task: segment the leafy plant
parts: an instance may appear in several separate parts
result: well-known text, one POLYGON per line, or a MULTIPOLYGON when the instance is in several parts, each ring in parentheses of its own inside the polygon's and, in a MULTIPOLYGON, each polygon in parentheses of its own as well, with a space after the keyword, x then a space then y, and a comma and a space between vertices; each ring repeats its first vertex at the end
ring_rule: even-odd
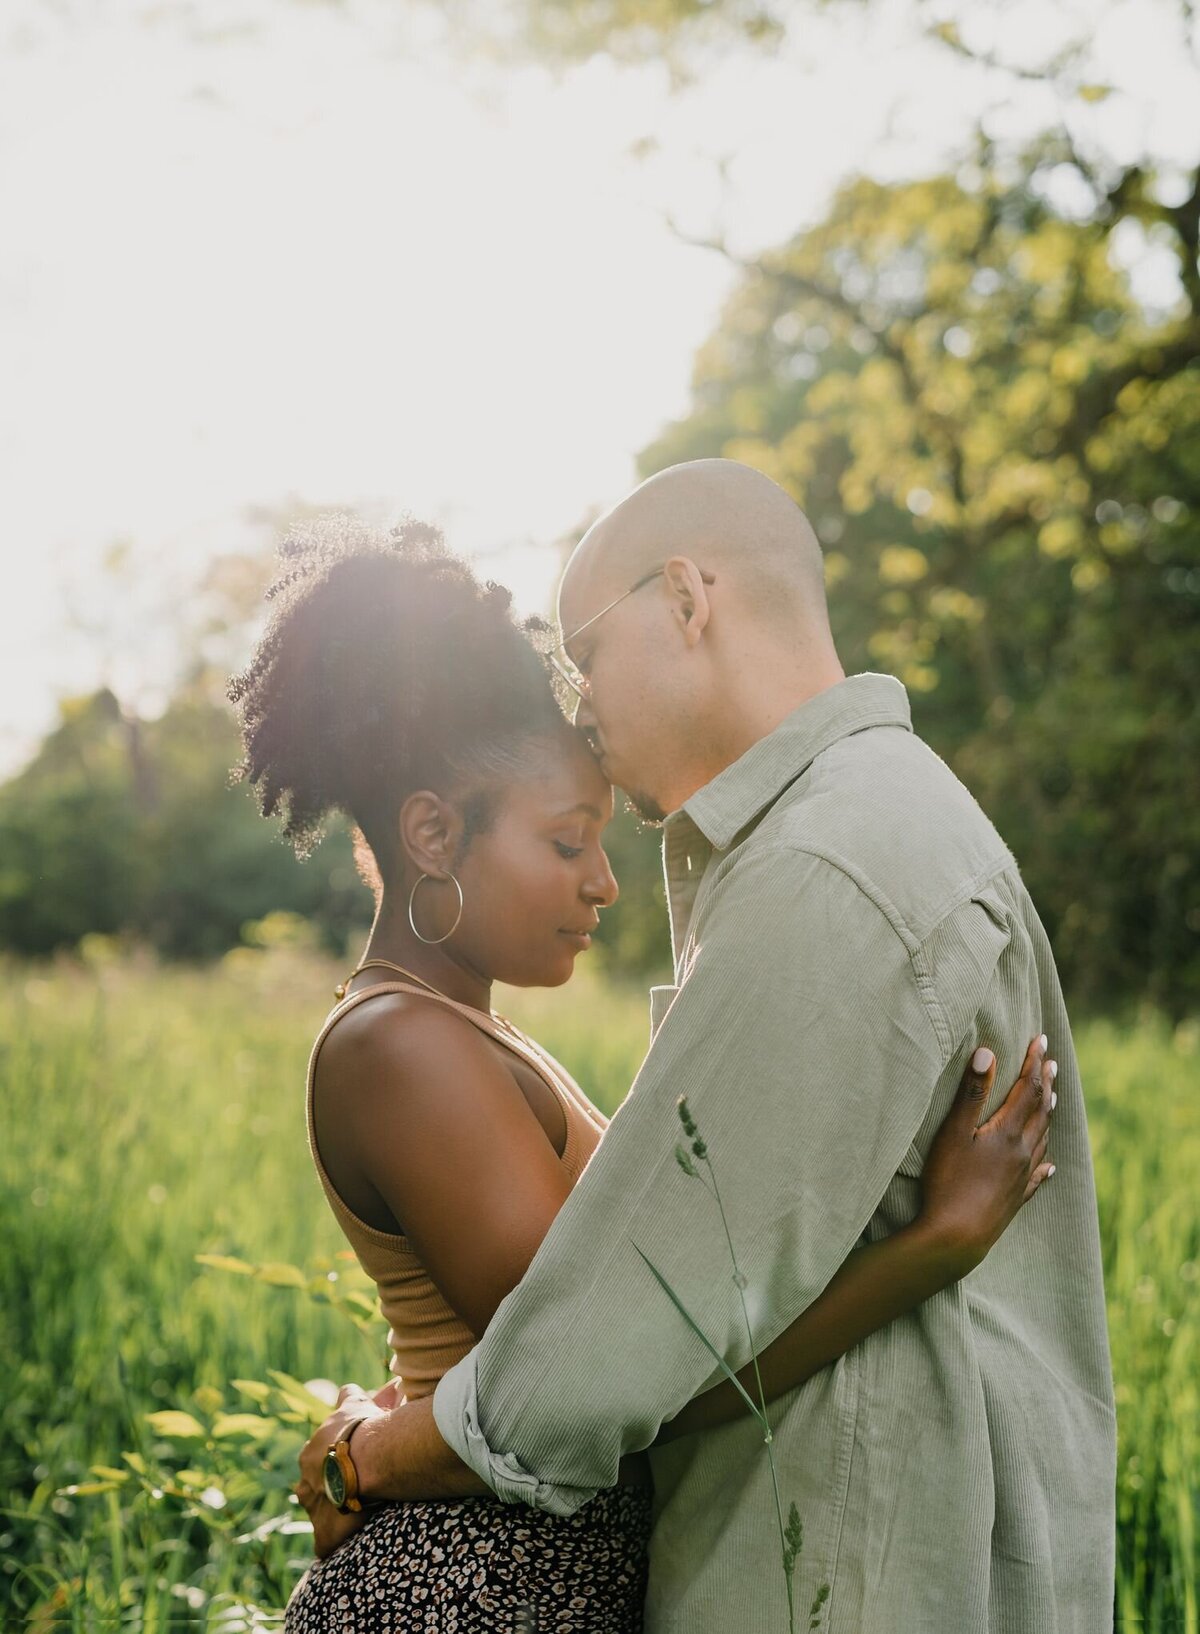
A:
MULTIPOLYGON (((122 1529, 150 1523, 164 1507, 172 1511, 174 1528, 212 1558, 250 1556, 257 1564, 257 1577, 282 1603, 305 1562, 292 1558, 293 1539, 311 1537, 312 1527, 292 1494, 300 1448, 335 1404, 337 1386, 330 1379, 301 1380, 273 1367, 265 1379, 233 1378, 226 1389, 202 1384, 182 1397, 179 1405, 143 1413, 138 1447, 122 1452, 120 1464, 92 1463, 85 1478, 56 1489, 57 1500, 106 1499, 123 1603, 156 1587, 178 1603, 174 1619, 185 1610, 206 1615, 206 1625, 233 1634, 235 1629, 274 1626, 279 1614, 239 1597, 208 1594, 197 1582, 149 1582, 123 1571, 122 1529)), ((306 1269, 284 1261, 254 1263, 233 1255, 201 1252, 194 1260, 208 1270, 296 1293, 335 1310, 378 1351, 379 1318, 370 1283, 350 1252, 342 1251, 335 1267, 323 1259, 306 1269)), ((64 1608, 87 1598, 86 1576, 60 1584, 52 1600, 64 1608)))

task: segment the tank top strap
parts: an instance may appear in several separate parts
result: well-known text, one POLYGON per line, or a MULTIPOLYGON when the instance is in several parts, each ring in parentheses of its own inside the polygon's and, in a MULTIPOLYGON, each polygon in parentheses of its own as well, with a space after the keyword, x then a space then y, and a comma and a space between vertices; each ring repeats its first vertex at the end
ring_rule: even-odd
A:
POLYGON ((321 1047, 332 1029, 346 1014, 368 999, 387 993, 404 993, 436 1002, 457 1012, 484 1034, 492 1038, 534 1070, 550 1088, 562 1107, 566 1126, 566 1140, 560 1161, 569 1167, 574 1163, 581 1135, 579 1120, 588 1103, 573 1081, 556 1071, 552 1059, 514 1030, 510 1032, 491 1015, 428 988, 401 981, 385 981, 347 995, 328 1016, 313 1046, 308 1066, 307 1099, 311 1108, 316 1063, 321 1047))

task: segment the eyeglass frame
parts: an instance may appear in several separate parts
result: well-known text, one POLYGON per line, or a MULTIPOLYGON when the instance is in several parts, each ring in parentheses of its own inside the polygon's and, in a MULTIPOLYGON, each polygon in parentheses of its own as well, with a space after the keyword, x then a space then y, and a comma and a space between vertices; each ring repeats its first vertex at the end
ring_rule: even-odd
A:
MULTIPOLYGON (((581 700, 589 701, 590 689, 585 692, 566 665, 556 655, 561 652, 571 662, 565 651, 566 645, 596 622, 606 613, 640 589, 665 573, 668 564, 664 563, 641 578, 575 629, 546 653, 546 657, 558 675, 581 700)), ((715 583, 715 575, 700 569, 701 579, 706 584, 715 583)), ((580 675, 580 679, 587 683, 587 677, 580 675)))

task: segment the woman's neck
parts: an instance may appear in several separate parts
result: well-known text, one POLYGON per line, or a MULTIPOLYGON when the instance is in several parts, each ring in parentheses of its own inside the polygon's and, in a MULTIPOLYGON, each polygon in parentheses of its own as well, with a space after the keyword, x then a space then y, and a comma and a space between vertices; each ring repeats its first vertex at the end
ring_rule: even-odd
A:
MULTIPOLYGON (((455 956, 452 937, 444 944, 432 945, 423 943, 414 934, 408 920, 406 903, 395 905, 385 890, 379 905, 366 948, 359 963, 378 958, 401 966, 451 999, 485 1011, 491 1011, 491 981, 455 956)), ((377 970, 364 973, 362 980, 386 978, 387 971, 377 970)))

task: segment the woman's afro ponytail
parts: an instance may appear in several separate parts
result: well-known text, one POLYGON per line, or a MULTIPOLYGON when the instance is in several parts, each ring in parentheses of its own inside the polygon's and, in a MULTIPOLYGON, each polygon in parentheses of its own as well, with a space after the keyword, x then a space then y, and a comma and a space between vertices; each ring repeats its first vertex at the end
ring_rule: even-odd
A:
POLYGON ((530 637, 547 627, 533 620, 523 630, 513 619, 508 591, 491 582, 481 583, 465 562, 448 551, 438 528, 410 519, 388 533, 342 513, 294 525, 279 548, 279 574, 267 593, 269 621, 248 666, 229 681, 228 695, 240 719, 245 756, 234 775, 252 783, 264 815, 280 814, 284 832, 301 857, 310 854, 331 811, 343 811, 360 827, 382 871, 389 870, 399 808, 410 792, 425 786, 447 794, 468 777, 498 768, 526 738, 561 732, 564 722, 545 664, 530 637))

